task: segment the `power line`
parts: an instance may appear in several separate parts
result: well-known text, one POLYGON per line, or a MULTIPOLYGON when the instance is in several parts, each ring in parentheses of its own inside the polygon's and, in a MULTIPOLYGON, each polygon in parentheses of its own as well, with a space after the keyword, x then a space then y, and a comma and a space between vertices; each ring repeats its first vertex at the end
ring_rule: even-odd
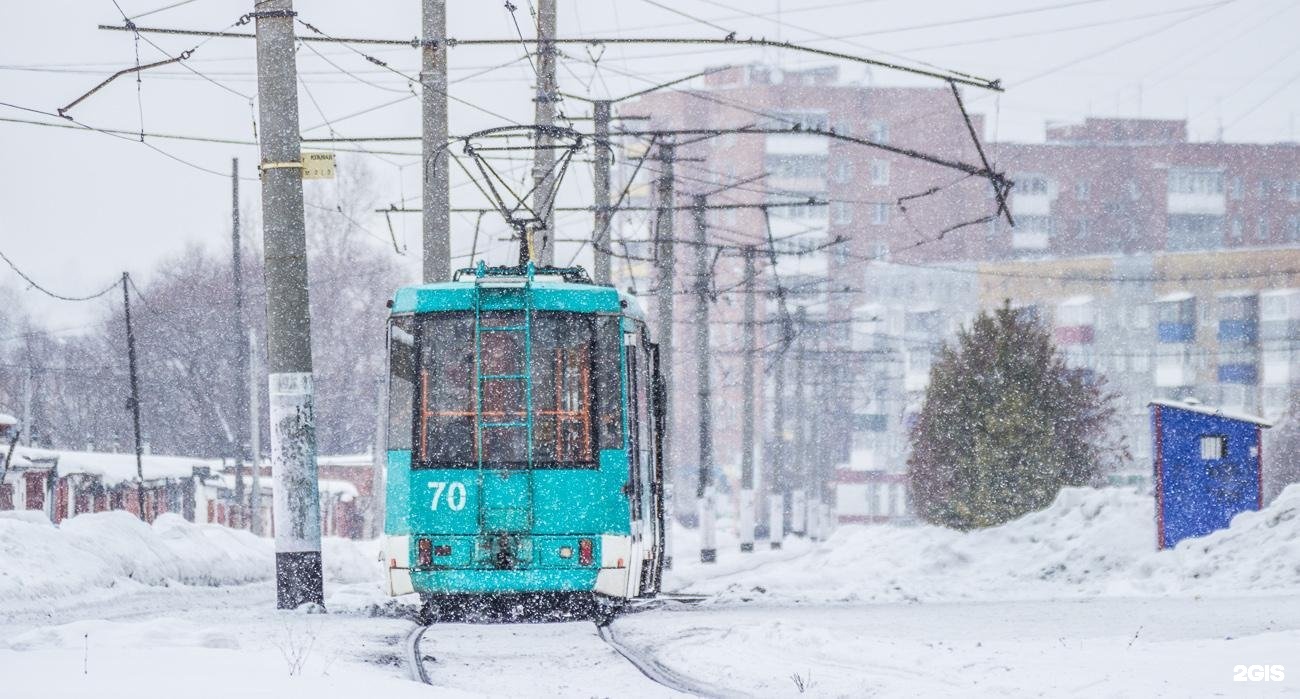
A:
POLYGON ((23 271, 7 256, 0 251, 0 258, 21 278, 28 283, 31 287, 52 298, 59 300, 73 302, 82 302, 97 299, 117 289, 120 282, 116 280, 100 291, 93 294, 82 296, 75 296, 56 293, 41 285, 23 271))

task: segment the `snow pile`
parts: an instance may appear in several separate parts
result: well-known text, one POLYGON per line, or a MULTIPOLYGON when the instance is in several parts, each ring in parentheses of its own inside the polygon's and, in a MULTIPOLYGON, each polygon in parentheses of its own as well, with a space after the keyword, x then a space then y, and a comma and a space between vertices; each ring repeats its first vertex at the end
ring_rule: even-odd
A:
MULTIPOLYGON (((122 511, 80 515, 55 527, 38 512, 6 512, 0 519, 0 609, 24 607, 98 591, 177 583, 199 586, 242 584, 270 579, 274 572, 274 541, 217 525, 192 523, 175 514, 163 514, 151 526, 122 511)), ((377 578, 376 543, 326 538, 323 553, 326 579, 337 582, 355 582, 377 578)))
POLYGON ((1238 515, 1229 528, 1201 538, 1184 541, 1173 550, 1156 552, 1152 497, 1121 489, 1065 489, 1051 506, 999 527, 965 533, 934 526, 900 527, 841 526, 829 540, 808 555, 771 564, 746 576, 726 575, 694 584, 690 589, 734 600, 787 599, 839 602, 874 601, 923 601, 1168 594, 1240 594, 1261 591, 1300 591, 1300 487, 1289 487, 1266 510, 1238 515))

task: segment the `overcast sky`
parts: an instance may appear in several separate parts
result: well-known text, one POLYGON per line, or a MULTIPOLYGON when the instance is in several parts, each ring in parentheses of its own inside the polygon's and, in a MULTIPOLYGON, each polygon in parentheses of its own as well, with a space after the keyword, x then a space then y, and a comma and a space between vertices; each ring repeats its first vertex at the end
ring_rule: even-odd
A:
MULTIPOLYGON (((1300 93, 1300 4, 1292 0, 1004 0, 994 4, 952 0, 653 0, 559 0, 559 33, 563 37, 722 36, 724 29, 867 56, 899 57, 1003 80, 1004 95, 967 91, 972 111, 987 113, 987 139, 1041 141, 1044 121, 1081 119, 1087 115, 1189 118, 1192 139, 1249 141, 1295 141, 1300 93)), ((67 294, 90 293, 126 270, 146 278, 155 264, 193 244, 229 249, 231 157, 240 157, 246 208, 257 209, 256 147, 114 136, 0 121, 0 250, 41 283, 67 294)), ((108 129, 187 135, 252 141, 255 67, 252 41, 151 35, 149 39, 171 56, 199 45, 184 67, 168 66, 113 82, 70 112, 82 123, 108 129)), ((123 21, 111 0, 46 0, 28 3, 6 2, 0 10, 0 101, 51 113, 136 59, 132 34, 95 29, 123 21)), ((345 45, 314 44, 299 51, 301 122, 305 136, 328 136, 330 127, 343 136, 419 134, 419 105, 402 76, 373 64, 345 45)), ((622 94, 712 65, 767 60, 791 67, 826 65, 826 61, 754 50, 672 47, 587 49, 571 46, 559 72, 562 91, 597 96, 622 94)), ((513 120, 532 121, 531 70, 518 45, 498 48, 459 47, 451 51, 452 133, 463 133, 513 120)), ((331 35, 407 39, 419 33, 419 2, 299 0, 299 17, 331 35)), ((403 200, 418 208, 419 172, 415 143, 375 146, 402 155, 339 154, 340 160, 365 161, 382 204, 403 200)), ((253 3, 192 0, 137 20, 140 25, 215 30, 231 26, 253 3)), ((450 0, 449 35, 462 38, 513 37, 517 31, 503 2, 450 0)), ((93 304, 52 303, 27 290, 23 295, 51 326, 73 332, 98 316, 93 304)), ((408 77, 418 74, 419 53, 409 47, 359 47, 408 77)), ((418 215, 393 220, 413 276, 418 268, 418 215)), ((843 77, 881 84, 926 84, 923 80, 844 64, 843 77)), ((130 17, 178 0, 117 0, 130 17)), ((389 231, 382 215, 360 220, 381 250, 389 231)), ((49 122, 57 119, 0 105, 0 118, 49 122)), ((575 203, 589 187, 589 174, 580 170, 565 193, 575 203)), ((532 36, 528 0, 514 0, 522 32, 532 36)), ((473 221, 456 220, 456 249, 467 248, 473 221)), ((161 60, 159 48, 139 43, 140 62, 161 60)), ((26 289, 7 267, 0 267, 0 285, 26 289)), ((468 186, 454 189, 453 203, 473 205, 468 186)), ((582 103, 571 100, 561 107, 570 114, 585 113, 582 103)), ((332 182, 308 182, 327 196, 332 182)))

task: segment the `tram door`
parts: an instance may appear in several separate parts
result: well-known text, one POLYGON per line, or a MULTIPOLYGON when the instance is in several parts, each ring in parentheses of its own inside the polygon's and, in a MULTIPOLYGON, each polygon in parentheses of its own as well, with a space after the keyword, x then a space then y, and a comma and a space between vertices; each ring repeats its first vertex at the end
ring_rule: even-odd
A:
POLYGON ((629 581, 629 595, 647 594, 654 591, 660 540, 658 507, 654 482, 655 464, 654 413, 653 406, 654 394, 653 365, 650 354, 650 347, 641 324, 637 322, 635 331, 624 334, 628 376, 629 470, 629 498, 632 515, 633 560, 641 562, 640 569, 629 581))

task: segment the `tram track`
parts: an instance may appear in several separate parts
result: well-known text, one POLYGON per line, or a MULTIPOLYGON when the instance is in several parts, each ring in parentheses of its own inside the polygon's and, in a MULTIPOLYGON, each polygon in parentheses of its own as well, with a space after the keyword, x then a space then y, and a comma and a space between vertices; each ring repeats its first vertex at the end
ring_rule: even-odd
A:
MULTIPOLYGON (((722 697, 728 695, 716 688, 701 684, 672 670, 645 653, 620 639, 611 626, 610 619, 592 622, 596 632, 595 636, 603 645, 629 664, 643 677, 657 685, 676 694, 701 697, 722 697)), ((428 663, 438 663, 435 657, 427 653, 423 645, 432 626, 416 625, 403 639, 405 662, 408 678, 412 681, 434 686, 428 663)), ((574 630, 581 628, 582 624, 574 624, 574 630)), ((510 628, 518 625, 511 624, 500 628, 510 628)))

